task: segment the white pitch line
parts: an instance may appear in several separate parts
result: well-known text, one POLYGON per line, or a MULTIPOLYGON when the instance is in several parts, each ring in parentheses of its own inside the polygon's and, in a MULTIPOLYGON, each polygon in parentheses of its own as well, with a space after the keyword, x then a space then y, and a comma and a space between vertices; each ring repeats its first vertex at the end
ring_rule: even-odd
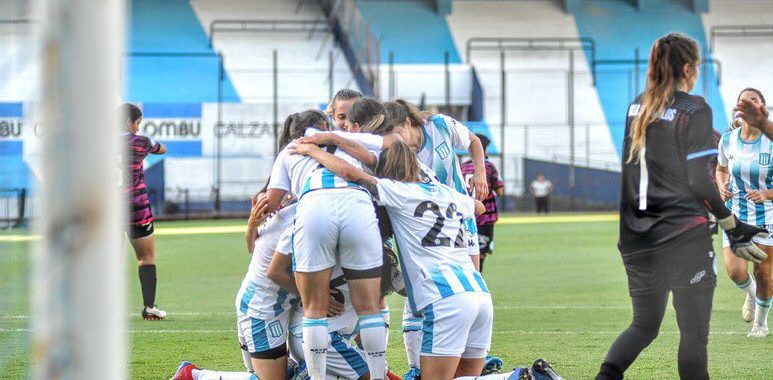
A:
MULTIPOLYGON (((615 331, 536 331, 514 330, 495 330, 491 333, 501 335, 615 335, 620 334, 623 330, 615 331)), ((237 331, 234 329, 169 329, 155 329, 153 330, 129 330, 128 333, 137 334, 209 334, 232 333, 237 331)), ((709 335, 746 335, 747 331, 711 331, 709 335)), ((0 328, 0 333, 28 333, 33 331, 28 328, 12 329, 0 328)), ((674 335, 679 334, 679 331, 660 331, 660 334, 667 334, 674 335)))
MULTIPOLYGON (((494 310, 624 310, 631 310, 631 306, 597 305, 504 305, 502 306, 494 306, 494 310)), ((207 316, 234 316, 236 312, 206 312, 184 311, 167 311, 170 318, 178 316, 190 317, 207 316)), ((31 319, 30 315, 0 315, 0 320, 27 319, 31 319)), ((738 311, 739 308, 727 307, 714 307, 711 311, 730 312, 738 311)), ((402 311, 396 308, 392 310, 395 314, 400 314, 402 311)), ((140 313, 130 313, 130 316, 135 317, 140 316, 140 313)))

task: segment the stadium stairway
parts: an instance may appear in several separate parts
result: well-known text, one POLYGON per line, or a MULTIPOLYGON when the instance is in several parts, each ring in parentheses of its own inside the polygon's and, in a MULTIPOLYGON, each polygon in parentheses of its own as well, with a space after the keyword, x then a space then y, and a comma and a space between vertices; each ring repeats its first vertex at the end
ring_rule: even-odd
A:
MULTIPOLYGON (((521 166, 521 156, 544 161, 568 162, 570 140, 568 124, 567 84, 569 60, 567 51, 536 50, 524 51, 507 51, 505 60, 506 80, 506 154, 508 164, 504 170, 503 177, 514 181, 511 185, 516 194, 523 190, 525 168, 521 166)), ((525 38, 552 37, 570 39, 579 38, 573 17, 558 6, 557 2, 535 1, 454 1, 452 11, 446 18, 457 49, 465 57, 467 53, 466 42, 472 38, 505 38, 510 37, 525 38)), ((618 158, 602 109, 599 97, 590 75, 590 68, 585 57, 586 51, 576 49, 574 58, 575 78, 575 155, 579 165, 607 168, 617 166, 618 158)), ((496 144, 500 144, 501 129, 502 91, 500 52, 495 50, 475 50, 469 53, 471 63, 475 68, 485 93, 484 114, 496 144)))

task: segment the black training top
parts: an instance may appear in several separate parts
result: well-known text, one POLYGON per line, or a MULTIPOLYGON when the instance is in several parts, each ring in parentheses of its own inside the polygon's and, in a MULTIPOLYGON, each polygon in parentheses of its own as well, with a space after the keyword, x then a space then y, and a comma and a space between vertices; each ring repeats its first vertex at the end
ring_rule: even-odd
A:
POLYGON ((707 223, 707 209, 720 219, 731 215, 723 203, 716 187, 709 174, 709 162, 717 153, 717 145, 713 138, 712 113, 710 106, 700 97, 677 91, 674 95, 674 101, 665 111, 659 120, 650 124, 647 130, 643 164, 637 161, 626 163, 631 143, 630 130, 640 108, 639 97, 628 108, 623 154, 621 197, 620 202, 620 225, 619 250, 624 256, 656 250, 678 241, 679 236, 696 227, 707 223))

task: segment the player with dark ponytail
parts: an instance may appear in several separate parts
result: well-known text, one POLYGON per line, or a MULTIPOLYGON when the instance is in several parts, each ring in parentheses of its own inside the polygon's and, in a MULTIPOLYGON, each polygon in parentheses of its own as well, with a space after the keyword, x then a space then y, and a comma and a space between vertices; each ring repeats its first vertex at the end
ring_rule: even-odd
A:
POLYGON ((680 332, 678 364, 680 378, 708 379, 707 352, 710 319, 716 276, 713 269, 715 258, 706 210, 713 214, 726 234, 735 255, 757 263, 767 256, 750 242, 752 238, 768 231, 738 221, 726 207, 707 170, 710 161, 718 152, 713 136, 711 108, 702 98, 689 95, 698 78, 700 57, 697 43, 686 35, 671 33, 657 40, 651 50, 646 89, 628 108, 623 153, 619 247, 628 277, 628 285, 633 307, 633 322, 617 339, 609 350, 596 379, 620 379, 639 354, 656 338, 666 309, 669 293, 673 293, 673 303, 680 332))
POLYGON ((166 317, 166 312, 155 307, 155 301, 157 278, 156 274, 155 243, 153 216, 144 175, 143 162, 146 157, 151 154, 165 154, 166 146, 148 137, 138 134, 142 118, 142 111, 135 105, 127 103, 120 106, 125 126, 128 152, 126 158, 128 162, 122 179, 125 189, 130 200, 130 207, 129 211, 130 219, 126 232, 133 248, 138 262, 138 271, 142 292, 143 303, 142 318, 146 320, 160 320, 166 317))

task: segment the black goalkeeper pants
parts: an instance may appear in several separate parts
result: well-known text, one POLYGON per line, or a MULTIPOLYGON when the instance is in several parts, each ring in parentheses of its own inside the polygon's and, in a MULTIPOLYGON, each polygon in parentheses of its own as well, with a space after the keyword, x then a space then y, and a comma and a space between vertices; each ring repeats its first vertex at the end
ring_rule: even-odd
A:
MULTIPOLYGON (((642 351, 657 337, 667 304, 669 292, 673 294, 673 303, 680 335, 678 358, 678 370, 681 379, 709 379, 707 365, 708 359, 707 350, 710 319, 716 278, 712 268, 714 256, 710 235, 701 233, 692 236, 669 249, 630 259, 624 258, 628 277, 633 309, 633 319, 628 328, 620 334, 609 350, 597 376, 596 380, 622 379, 624 373, 642 351)), ((665 378, 669 376, 661 373, 652 375, 659 378, 665 378)))

